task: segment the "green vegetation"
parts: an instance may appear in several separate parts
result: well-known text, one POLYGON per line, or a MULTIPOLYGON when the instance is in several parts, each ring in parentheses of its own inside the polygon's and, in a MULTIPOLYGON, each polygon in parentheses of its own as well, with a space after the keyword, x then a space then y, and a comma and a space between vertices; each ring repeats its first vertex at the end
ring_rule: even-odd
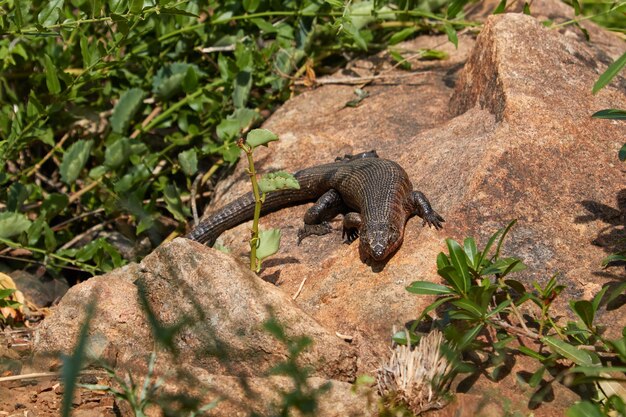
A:
POLYGON ((246 155, 248 163, 248 172, 252 186, 255 203, 253 223, 250 242, 250 269, 258 273, 261 268, 262 261, 266 258, 276 253, 279 249, 281 234, 279 229, 271 229, 259 231, 259 221, 262 205, 265 200, 267 193, 284 189, 300 189, 299 185, 296 179, 291 174, 284 172, 276 172, 263 175, 258 180, 254 165, 253 154, 254 149, 259 146, 266 146, 270 142, 278 140, 277 136, 271 132, 265 129, 254 129, 247 136, 246 142, 242 139, 238 141, 238 146, 243 150, 246 155))
MULTIPOLYGON (((5 0, 0 13, 0 246, 14 248, 19 261, 45 265, 51 273, 74 269, 92 274, 105 272, 142 256, 166 238, 182 234, 199 197, 199 190, 220 170, 232 165, 240 155, 237 141, 242 133, 261 123, 278 105, 295 93, 298 78, 306 85, 315 85, 317 75, 333 72, 353 56, 385 49, 420 33, 443 32, 456 45, 457 30, 478 25, 465 19, 463 8, 469 0, 400 0, 344 2, 336 0, 273 1, 155 0, 5 0), (121 250, 120 241, 134 250, 121 250)), ((576 12, 588 12, 608 26, 620 26, 625 2, 607 3, 571 1, 576 12)), ((401 67, 406 67, 406 59, 391 47, 390 56, 401 67)), ((503 0, 494 12, 506 11, 513 3, 503 0)), ((445 58, 441 52, 427 50, 423 56, 445 58)), ((16 261, 15 256, 4 254, 2 259, 16 261)), ((580 14, 570 25, 588 17, 580 14)), ((368 95, 362 91, 354 105, 368 95)))
MULTIPOLYGON (((242 133, 262 122, 274 108, 295 93, 296 79, 303 77, 312 86, 316 75, 334 71, 353 55, 379 50, 422 32, 441 31, 456 39, 456 30, 473 24, 464 20, 460 7, 467 1, 454 2, 447 10, 444 2, 411 0, 343 2, 314 0, 294 1, 125 0, 6 0, 0 13, 0 240, 3 246, 17 249, 19 261, 43 264, 54 274, 62 268, 82 270, 91 274, 103 273, 143 255, 166 238, 183 233, 200 190, 220 168, 231 166, 241 154, 236 142, 242 133), (121 251, 120 240, 135 250, 121 251)), ((3 260, 16 258, 2 253, 3 260)))
MULTIPOLYGON (((519 258, 501 256, 504 240, 515 221, 492 235, 484 248, 479 250, 474 238, 466 238, 462 244, 447 238, 448 254, 440 253, 437 258, 438 275, 444 280, 444 285, 425 281, 414 282, 406 289, 413 294, 436 295, 440 297, 428 306, 414 323, 409 336, 413 345, 419 337, 415 330, 429 313, 437 310, 439 318, 430 324, 443 332, 451 346, 465 354, 472 372, 484 372, 489 378, 497 381, 508 374, 512 356, 524 355, 536 361, 538 368, 532 373, 517 375, 535 390, 530 403, 538 405, 551 390, 554 383, 585 387, 583 400, 569 409, 568 416, 598 415, 607 410, 614 410, 624 415, 626 408, 620 383, 626 370, 626 328, 621 338, 611 339, 603 336, 604 327, 594 322, 600 308, 614 302, 626 289, 626 283, 605 287, 591 300, 570 301, 569 306, 576 319, 563 324, 552 312, 552 307, 565 287, 558 284, 557 276, 551 277, 543 286, 535 282, 532 290, 528 291, 522 282, 512 279, 511 275, 526 268, 519 258), (596 410, 596 414, 586 414, 589 409, 596 410)), ((402 331, 393 336, 396 343, 407 343, 406 333, 402 331)))

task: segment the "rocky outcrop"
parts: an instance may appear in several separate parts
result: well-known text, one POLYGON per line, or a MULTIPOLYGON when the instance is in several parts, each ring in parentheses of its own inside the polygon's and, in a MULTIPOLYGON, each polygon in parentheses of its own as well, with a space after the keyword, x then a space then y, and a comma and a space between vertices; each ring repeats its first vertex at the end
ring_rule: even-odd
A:
MULTIPOLYGON (((355 374, 373 372, 387 352, 392 325, 401 326, 416 317, 429 300, 409 295, 404 288, 414 280, 437 279, 435 260, 447 237, 475 236, 484 246, 485 238, 514 218, 519 219, 506 244, 505 253, 523 258, 529 269, 521 274, 522 280, 544 282, 557 271, 567 288, 564 298, 589 298, 618 275, 600 269, 600 260, 615 249, 623 230, 624 207, 623 170, 615 154, 626 138, 623 122, 592 119, 591 114, 603 108, 626 108, 626 81, 620 76, 594 96, 590 88, 610 62, 624 52, 624 43, 589 24, 592 40, 588 43, 575 26, 547 29, 537 18, 513 13, 489 17, 477 39, 469 33, 460 36, 458 52, 444 37, 422 37, 398 46, 408 53, 421 48, 438 48, 450 54, 449 60, 413 62, 414 77, 384 65, 377 79, 365 87, 370 94, 357 108, 344 107, 353 97, 353 85, 329 84, 297 96, 276 112, 264 125, 282 138, 257 154, 259 172, 280 169, 291 171, 332 160, 339 155, 373 149, 404 166, 416 188, 424 192, 447 221, 443 232, 421 227, 419 218, 407 223, 404 244, 381 270, 374 270, 359 260, 357 245, 342 244, 339 222, 334 223, 336 233, 295 243, 306 205, 287 209, 261 219, 265 227, 280 227, 284 233, 280 252, 265 262, 260 281, 233 257, 182 239, 162 247, 138 264, 74 287, 40 330, 38 351, 66 350, 77 332, 79 308, 92 293, 100 292, 102 300, 91 331, 105 341, 98 351, 114 353, 118 360, 132 361, 135 354, 151 351, 153 341, 137 298, 138 284, 159 322, 168 329, 183 318, 194 319, 173 340, 176 347, 191 364, 214 373, 230 375, 237 369, 248 375, 260 375, 286 354, 284 349, 259 329, 271 304, 273 313, 292 335, 306 334, 317 341, 305 361, 316 367, 318 376, 350 380, 355 374), (230 362, 221 362, 203 352, 223 349, 213 341, 227 342, 230 362), (352 346, 332 336, 336 332, 354 337, 352 346), (304 282, 303 289, 295 303, 290 298, 304 282)), ((511 377, 497 384, 484 380, 469 387, 468 398, 511 401, 501 408, 523 410, 529 399, 511 377)), ((212 207, 220 207, 249 189, 243 163, 232 177, 218 186, 212 207)), ((248 224, 227 231, 220 239, 237 259, 248 255, 248 224)), ((573 398, 564 395, 534 411, 534 415, 557 415, 573 398)), ((369 75, 385 55, 351 63, 350 74, 369 75)), ((561 3, 533 4, 533 12, 563 20, 561 3)), ((626 324, 617 310, 600 318, 613 331, 626 324)), ((564 302, 555 307, 564 315, 568 313, 564 302)), ((439 415, 455 415, 449 408, 439 415)))
POLYGON ((52 316, 46 319, 39 330, 36 345, 37 352, 69 353, 77 341, 79 328, 85 317, 85 304, 96 302, 96 310, 90 326, 90 342, 88 353, 92 360, 102 359, 115 365, 144 367, 150 352, 155 349, 169 351, 176 363, 187 364, 217 374, 236 376, 262 376, 289 356, 288 348, 263 328, 264 323, 272 318, 281 326, 286 336, 292 339, 305 335, 314 341, 313 346, 300 356, 302 366, 312 367, 314 375, 334 379, 352 381, 356 375, 356 354, 351 346, 326 330, 296 306, 292 300, 274 286, 263 281, 230 256, 213 250, 207 250, 200 244, 183 239, 178 239, 157 249, 141 262, 72 287, 52 316))

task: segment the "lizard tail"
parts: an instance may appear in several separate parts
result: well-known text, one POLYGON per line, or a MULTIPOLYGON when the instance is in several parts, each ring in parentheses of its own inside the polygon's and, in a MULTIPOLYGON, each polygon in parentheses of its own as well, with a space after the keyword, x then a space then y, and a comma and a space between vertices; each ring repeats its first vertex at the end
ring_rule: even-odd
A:
MULTIPOLYGON (((255 202, 253 193, 250 192, 228 204, 209 217, 203 220, 189 233, 185 237, 192 240, 212 246, 220 235, 225 231, 240 224, 253 219, 254 215, 255 202)), ((262 216, 271 212, 287 207, 304 203, 315 199, 318 196, 305 187, 299 190, 293 189, 283 190, 267 193, 261 211, 262 216)))

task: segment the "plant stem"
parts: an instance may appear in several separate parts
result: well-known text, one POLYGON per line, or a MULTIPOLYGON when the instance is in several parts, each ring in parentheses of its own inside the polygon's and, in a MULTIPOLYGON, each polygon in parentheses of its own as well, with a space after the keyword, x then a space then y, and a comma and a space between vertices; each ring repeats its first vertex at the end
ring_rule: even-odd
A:
POLYGON ((255 200, 255 205, 253 221, 251 232, 250 246, 251 250, 250 257, 250 269, 253 271, 258 272, 259 266, 257 263, 256 251, 259 243, 259 231, 258 227, 260 215, 262 200, 256 176, 253 158, 252 156, 253 148, 245 144, 243 139, 240 139, 237 144, 246 154, 248 162, 248 169, 247 171, 251 181, 255 200))

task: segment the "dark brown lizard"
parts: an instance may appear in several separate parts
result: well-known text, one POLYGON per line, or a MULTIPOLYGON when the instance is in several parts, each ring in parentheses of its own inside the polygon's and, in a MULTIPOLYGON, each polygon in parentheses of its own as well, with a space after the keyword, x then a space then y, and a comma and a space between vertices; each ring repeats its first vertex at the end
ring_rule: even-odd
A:
MULTIPOLYGON (((343 233, 349 243, 360 237, 359 255, 364 262, 371 260, 380 261, 387 258, 402 244, 406 221, 413 215, 421 216, 423 223, 441 229, 444 219, 433 210, 428 200, 422 192, 415 191, 404 169, 394 161, 379 158, 374 150, 354 155, 347 155, 331 163, 304 169, 294 174, 300 185, 300 190, 288 189, 268 193, 261 209, 261 215, 286 207, 317 200, 304 216, 305 227, 299 235, 300 239, 309 234, 319 234, 320 225, 324 232, 331 231, 327 222, 339 214, 344 214, 343 233)), ((228 204, 211 216, 200 222, 186 237, 212 246, 219 235, 228 229, 252 219, 255 202, 251 192, 228 204)))

